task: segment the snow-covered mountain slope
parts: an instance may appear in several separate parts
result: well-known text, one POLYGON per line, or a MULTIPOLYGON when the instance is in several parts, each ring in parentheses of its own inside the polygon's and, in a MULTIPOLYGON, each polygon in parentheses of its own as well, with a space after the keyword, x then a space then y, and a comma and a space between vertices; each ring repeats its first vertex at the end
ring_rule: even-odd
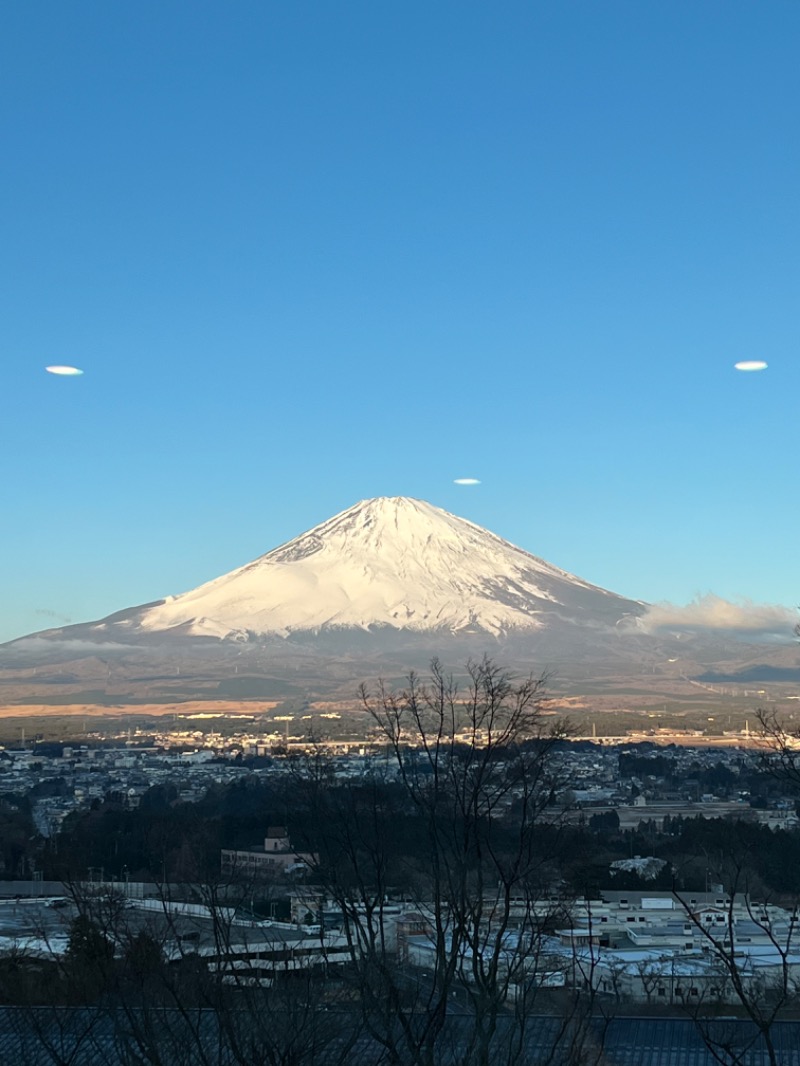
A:
POLYGON ((368 630, 384 627, 411 632, 487 633, 497 635, 549 625, 549 620, 611 625, 626 615, 639 613, 641 605, 614 595, 553 566, 468 521, 415 498, 395 497, 364 500, 302 535, 242 567, 186 593, 83 627, 107 638, 170 632, 182 636, 247 639, 253 635, 315 633, 344 627, 368 630))

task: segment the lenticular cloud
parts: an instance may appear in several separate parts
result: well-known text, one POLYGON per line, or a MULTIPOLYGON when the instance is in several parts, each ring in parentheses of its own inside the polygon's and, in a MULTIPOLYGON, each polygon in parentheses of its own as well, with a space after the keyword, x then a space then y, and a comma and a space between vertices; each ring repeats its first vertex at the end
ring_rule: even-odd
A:
POLYGON ((83 374, 82 370, 73 366, 61 365, 53 365, 45 368, 48 373, 60 376, 79 376, 83 374))

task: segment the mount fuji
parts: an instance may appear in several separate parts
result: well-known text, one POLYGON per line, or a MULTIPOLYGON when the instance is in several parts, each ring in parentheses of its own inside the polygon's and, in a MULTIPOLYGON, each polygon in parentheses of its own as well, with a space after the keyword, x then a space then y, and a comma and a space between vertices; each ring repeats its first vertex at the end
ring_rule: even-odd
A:
POLYGON ((421 500, 393 496, 363 501, 250 563, 187 592, 90 623, 41 633, 49 639, 78 636, 83 640, 150 643, 177 637, 246 642, 268 637, 307 639, 332 633, 381 633, 480 635, 496 638, 563 624, 607 627, 640 614, 645 606, 603 590, 532 555, 480 527, 421 500))
POLYGON ((475 524, 421 500, 393 496, 363 501, 247 564, 187 592, 118 612, 100 620, 41 631, 0 646, 0 698, 23 701, 45 697, 101 702, 203 698, 268 698, 274 695, 355 692, 354 681, 381 675, 398 677, 438 656, 454 667, 487 652, 506 665, 527 671, 549 668, 559 684, 585 691, 628 691, 630 679, 650 692, 659 677, 669 690, 712 665, 726 669, 742 656, 743 648, 680 634, 652 635, 638 623, 648 605, 606 591, 531 554, 475 524))

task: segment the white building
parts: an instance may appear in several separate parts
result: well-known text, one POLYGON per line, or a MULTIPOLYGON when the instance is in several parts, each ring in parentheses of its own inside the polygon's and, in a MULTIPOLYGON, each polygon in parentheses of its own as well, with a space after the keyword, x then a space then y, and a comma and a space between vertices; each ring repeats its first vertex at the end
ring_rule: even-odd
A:
POLYGON ((264 839, 263 845, 256 845, 248 849, 222 849, 221 854, 221 871, 223 875, 250 878, 269 878, 284 874, 301 872, 314 862, 314 856, 297 852, 291 845, 286 827, 270 827, 264 839))

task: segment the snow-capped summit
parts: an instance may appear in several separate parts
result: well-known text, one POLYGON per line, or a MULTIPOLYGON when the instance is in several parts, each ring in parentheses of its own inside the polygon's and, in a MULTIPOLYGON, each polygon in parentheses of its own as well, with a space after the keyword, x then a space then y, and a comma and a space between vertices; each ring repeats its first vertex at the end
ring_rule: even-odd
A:
MULTIPOLYGON (((554 566, 474 524, 420 500, 394 496, 363 501, 248 564, 183 594, 125 609, 102 619, 40 631, 0 646, 0 680, 17 700, 69 698, 82 707, 87 702, 157 702, 190 699, 296 699, 301 693, 318 700, 322 693, 347 701, 367 677, 402 678, 409 669, 424 670, 434 655, 450 666, 487 654, 498 655, 502 665, 528 672, 546 669, 564 685, 578 684, 583 694, 594 679, 604 692, 641 690, 651 696, 655 678, 683 693, 693 682, 681 680, 688 669, 700 673, 712 667, 723 678, 742 666, 749 670, 764 662, 762 649, 752 649, 745 655, 722 637, 680 633, 652 634, 635 624, 648 605, 615 595, 554 566)), ((785 670, 783 658, 774 667, 785 670)))
POLYGON ((404 497, 384 497, 363 501, 244 566, 188 592, 94 625, 93 630, 148 634, 165 633, 235 639, 271 634, 280 636, 345 628, 502 634, 517 630, 541 628, 554 615, 565 621, 614 622, 640 606, 594 586, 526 552, 482 528, 423 501, 404 497))

